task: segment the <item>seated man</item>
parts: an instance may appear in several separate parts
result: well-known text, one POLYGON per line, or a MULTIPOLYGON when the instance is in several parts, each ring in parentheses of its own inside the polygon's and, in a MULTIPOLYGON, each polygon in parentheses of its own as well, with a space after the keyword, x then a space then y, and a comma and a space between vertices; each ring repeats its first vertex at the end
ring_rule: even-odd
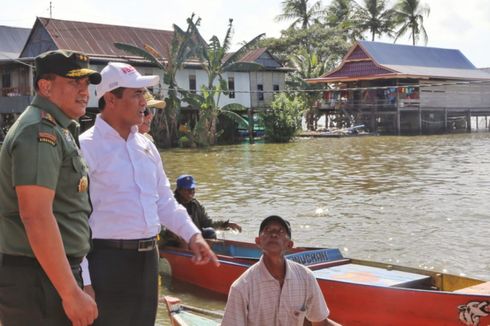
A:
POLYGON ((230 289, 223 320, 221 326, 271 325, 303 325, 306 319, 313 325, 318 326, 322 325, 341 326, 327 317, 330 313, 321 290, 315 277, 311 270, 304 266, 285 258, 285 253, 293 247, 293 242, 291 238, 291 227, 289 222, 274 214, 264 219, 260 225, 259 233, 254 242, 264 251, 260 261, 253 265, 234 282, 230 289))
MULTIPOLYGON (((180 175, 176 181, 176 188, 174 195, 177 201, 186 208, 187 211, 194 223, 202 233, 203 237, 209 239, 216 239, 216 234, 215 229, 226 230, 231 229, 241 232, 241 226, 228 220, 226 221, 213 221, 207 214, 203 205, 198 200, 194 198, 195 194, 195 188, 196 184, 194 178, 190 175, 180 175)), ((171 231, 166 230, 160 234, 164 245, 177 246, 179 245, 179 239, 171 231)))

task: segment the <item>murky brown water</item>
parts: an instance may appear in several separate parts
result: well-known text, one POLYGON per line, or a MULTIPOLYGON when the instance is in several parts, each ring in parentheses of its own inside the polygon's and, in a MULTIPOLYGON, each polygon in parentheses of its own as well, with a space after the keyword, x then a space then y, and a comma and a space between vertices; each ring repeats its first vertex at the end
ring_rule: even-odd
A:
MULTIPOLYGON (((278 214, 288 219, 292 224, 293 238, 297 244, 340 248, 345 256, 438 270, 490 280, 490 251, 487 246, 490 236, 490 133, 405 137, 368 137, 333 139, 301 139, 289 144, 263 144, 216 147, 205 150, 171 150, 162 152, 166 171, 172 183, 178 175, 185 173, 194 175, 198 182, 197 197, 205 206, 210 216, 217 219, 230 219, 241 224, 243 228, 242 234, 220 233, 224 238, 251 241, 256 235, 260 221, 269 214, 278 214)), ((199 293, 191 288, 173 287, 172 293, 195 305, 222 310, 225 300, 206 293, 199 293)), ((160 325, 165 324, 161 312, 159 318, 160 325)))

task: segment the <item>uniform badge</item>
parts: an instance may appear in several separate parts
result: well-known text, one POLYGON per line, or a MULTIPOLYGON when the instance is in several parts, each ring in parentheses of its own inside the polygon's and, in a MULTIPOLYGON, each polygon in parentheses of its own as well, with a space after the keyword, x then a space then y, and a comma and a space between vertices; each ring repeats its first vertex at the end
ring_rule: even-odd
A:
POLYGON ((57 139, 56 135, 46 132, 39 132, 38 135, 38 141, 51 144, 52 146, 56 146, 57 140, 57 139))
POLYGON ((88 180, 87 176, 82 176, 80 179, 78 186, 78 192, 86 192, 88 188, 88 180))
POLYGON ((51 125, 55 126, 57 125, 56 121, 52 115, 51 114, 44 111, 41 111, 41 118, 45 121, 49 122, 51 125))
POLYGON ((63 129, 63 131, 65 138, 68 143, 72 143, 73 141, 72 136, 68 129, 63 129))

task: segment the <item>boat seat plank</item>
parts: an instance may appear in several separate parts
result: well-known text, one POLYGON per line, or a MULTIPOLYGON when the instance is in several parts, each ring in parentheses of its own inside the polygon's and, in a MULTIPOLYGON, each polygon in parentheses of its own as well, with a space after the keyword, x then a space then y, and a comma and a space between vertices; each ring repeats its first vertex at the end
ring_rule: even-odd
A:
POLYGON ((475 294, 490 295, 490 281, 486 282, 468 287, 454 291, 456 293, 475 294))
POLYGON ((389 287, 421 287, 428 282, 430 282, 430 276, 394 270, 389 270, 382 268, 349 263, 316 270, 313 271, 314 275, 319 279, 334 280, 343 281, 360 284, 375 285, 389 287))

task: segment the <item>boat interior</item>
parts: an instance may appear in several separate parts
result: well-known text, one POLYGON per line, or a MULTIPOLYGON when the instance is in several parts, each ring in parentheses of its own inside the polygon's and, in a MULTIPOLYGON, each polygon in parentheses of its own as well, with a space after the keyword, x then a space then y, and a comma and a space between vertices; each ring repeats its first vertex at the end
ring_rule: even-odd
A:
MULTIPOLYGON (((289 259, 309 267, 313 272, 318 280, 333 280, 354 283, 390 287, 396 287, 473 294, 490 295, 490 283, 480 280, 467 277, 448 274, 421 269, 347 258, 343 256, 339 249, 333 248, 317 248, 295 247, 285 256, 289 259)), ((245 244, 241 242, 214 240, 209 243, 219 258, 237 260, 252 264, 260 258, 261 250, 253 244, 245 244)))

